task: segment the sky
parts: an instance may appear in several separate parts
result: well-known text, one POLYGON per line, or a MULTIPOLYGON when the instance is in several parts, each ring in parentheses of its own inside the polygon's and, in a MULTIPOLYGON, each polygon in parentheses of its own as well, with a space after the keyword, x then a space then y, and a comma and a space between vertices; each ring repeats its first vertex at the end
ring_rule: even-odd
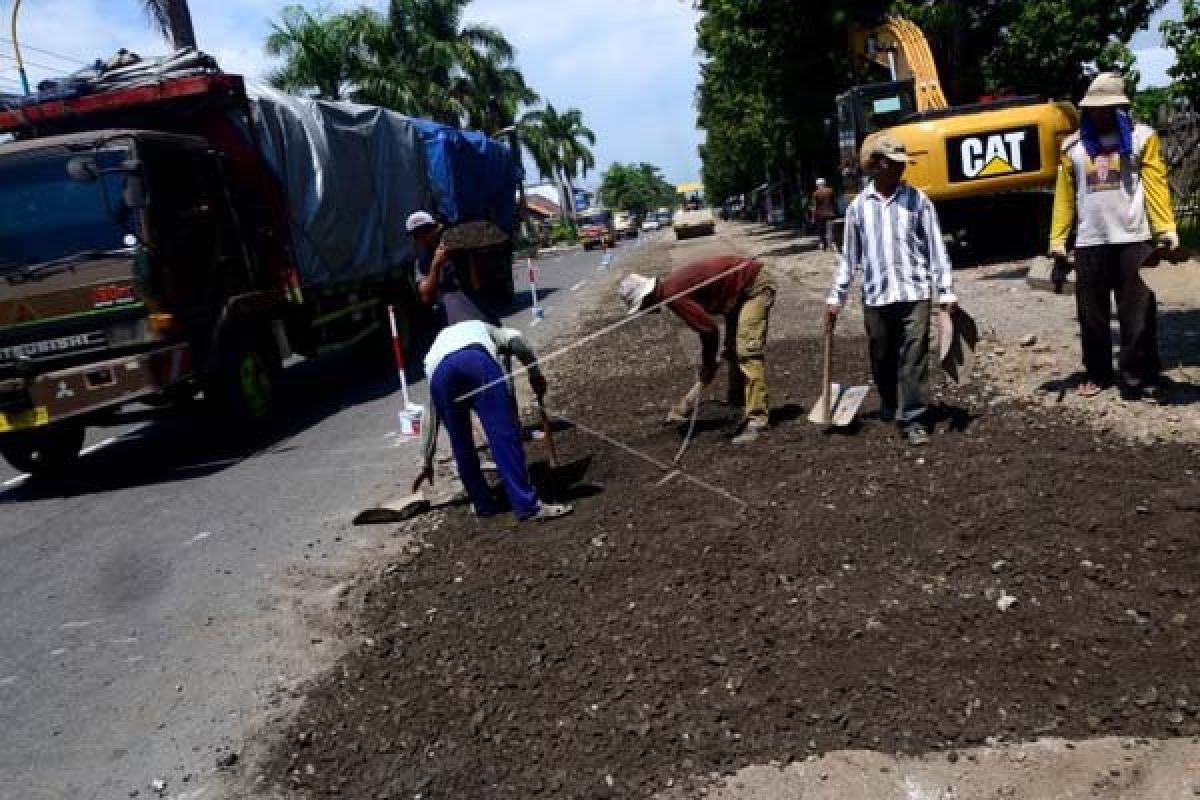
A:
MULTIPOLYGON (((529 83, 556 108, 578 107, 597 136, 597 169, 585 183, 592 185, 611 162, 648 162, 660 166, 670 182, 679 183, 698 179, 700 166, 697 148, 704 135, 695 128, 694 95, 699 76, 695 39, 696 13, 688 0, 473 0, 467 19, 499 28, 517 48, 517 60, 529 83)), ((31 80, 69 71, 97 57, 106 57, 122 46, 146 56, 163 53, 168 47, 146 22, 139 0, 25 0, 20 12, 19 35, 31 80)), ((273 66, 261 48, 272 21, 291 0, 190 0, 200 48, 214 55, 225 70, 262 79, 273 66)), ((1136 36, 1132 45, 1138 56, 1144 86, 1164 85, 1173 54, 1164 48, 1156 26, 1162 18, 1179 18, 1179 0, 1171 0, 1146 31, 1136 36)), ((0 40, 0 90, 15 90, 16 75, 5 23, 0 40)), ((333 11, 363 4, 364 0, 328 0, 322 4, 333 11)), ((0 19, 8 21, 13 0, 0 0, 0 19)), ((382 8, 386 0, 366 0, 365 4, 382 8)))

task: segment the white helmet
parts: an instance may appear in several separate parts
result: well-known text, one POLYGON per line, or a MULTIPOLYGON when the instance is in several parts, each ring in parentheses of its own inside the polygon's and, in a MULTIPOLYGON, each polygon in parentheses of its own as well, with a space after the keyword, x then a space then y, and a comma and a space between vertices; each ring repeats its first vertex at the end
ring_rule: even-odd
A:
POLYGON ((407 218, 406 225, 406 231, 410 234, 419 229, 427 226, 436 225, 436 221, 431 214, 422 210, 413 213, 407 218))

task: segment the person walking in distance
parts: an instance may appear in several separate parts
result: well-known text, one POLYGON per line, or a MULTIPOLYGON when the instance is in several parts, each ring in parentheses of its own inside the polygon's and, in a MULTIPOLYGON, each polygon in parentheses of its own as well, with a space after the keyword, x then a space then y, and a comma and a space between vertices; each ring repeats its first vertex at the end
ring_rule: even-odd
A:
MULTIPOLYGON (((740 433, 732 440, 738 444, 753 442, 768 429, 769 420, 765 349, 770 313, 776 293, 775 284, 760 261, 734 256, 716 256, 682 265, 658 280, 633 273, 623 279, 617 291, 630 315, 664 303, 700 336, 702 348, 699 384, 706 387, 715 379, 720 336, 718 323, 713 317, 724 317, 726 321, 725 357, 730 363, 730 401, 745 408, 740 433)), ((671 408, 667 418, 670 423, 687 419, 699 399, 699 392, 695 388, 671 408)))
POLYGON ((1119 380, 1123 397, 1161 402, 1164 398, 1157 340, 1156 297, 1138 272, 1154 251, 1154 241, 1167 252, 1180 247, 1158 134, 1150 127, 1132 121, 1122 76, 1103 72, 1095 77, 1080 105, 1083 110, 1082 128, 1063 143, 1054 203, 1049 252, 1060 265, 1067 261, 1067 239, 1075 228, 1076 305, 1081 329, 1082 359, 1087 376, 1076 392, 1090 398, 1114 383, 1110 322, 1111 296, 1115 296, 1120 330, 1119 380))
POLYGON ((874 178, 846 209, 843 248, 826 306, 826 324, 833 328, 857 272, 863 272, 864 315, 873 380, 881 396, 881 419, 896 422, 903 437, 912 445, 925 445, 929 440, 926 418, 930 313, 934 296, 943 309, 953 314, 958 304, 952 289, 952 271, 933 204, 924 193, 903 181, 904 169, 913 161, 904 144, 888 134, 878 134, 864 142, 864 167, 874 178))
POLYGON ((829 221, 836 217, 836 202, 834 190, 828 186, 823 178, 817 178, 815 184, 815 190, 812 197, 812 222, 818 233, 822 250, 828 250, 830 244, 829 237, 829 221))

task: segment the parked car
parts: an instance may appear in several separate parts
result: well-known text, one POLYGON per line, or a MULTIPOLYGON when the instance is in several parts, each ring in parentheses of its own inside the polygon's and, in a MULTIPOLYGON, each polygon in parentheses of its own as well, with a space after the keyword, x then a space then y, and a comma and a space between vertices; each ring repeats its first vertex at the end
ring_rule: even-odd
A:
POLYGON ((660 230, 661 225, 657 217, 653 215, 648 215, 641 225, 641 230, 645 232, 652 232, 660 230))

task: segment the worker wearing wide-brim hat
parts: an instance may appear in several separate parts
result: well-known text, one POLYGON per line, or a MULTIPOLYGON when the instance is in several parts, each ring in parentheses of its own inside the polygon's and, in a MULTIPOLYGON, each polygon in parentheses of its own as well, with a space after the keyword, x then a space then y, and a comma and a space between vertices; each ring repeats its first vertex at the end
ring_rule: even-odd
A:
MULTIPOLYGON (((618 294, 630 314, 665 304, 701 337, 702 359, 698 383, 707 387, 716 377, 720 334, 716 316, 726 319, 725 357, 730 363, 730 400, 745 407, 741 430, 732 440, 739 444, 753 442, 769 428, 769 419, 765 348, 770 313, 776 293, 775 285, 761 262, 736 256, 718 256, 688 263, 657 279, 635 274, 628 275, 620 284, 618 294)), ((683 421, 693 410, 700 392, 693 390, 671 408, 667 421, 683 421)))
POLYGON ((1138 272, 1154 252, 1155 239, 1163 250, 1176 251, 1179 246, 1165 165, 1156 131, 1132 119, 1124 79, 1116 73, 1101 73, 1093 80, 1079 106, 1084 110, 1081 129, 1063 142, 1049 246, 1050 255, 1065 262, 1069 235, 1075 229, 1076 300, 1086 380, 1078 387, 1079 395, 1090 398, 1114 382, 1110 326, 1110 295, 1116 298, 1121 343, 1118 374, 1123 394, 1130 399, 1162 400, 1163 392, 1157 338, 1156 298, 1138 272))

